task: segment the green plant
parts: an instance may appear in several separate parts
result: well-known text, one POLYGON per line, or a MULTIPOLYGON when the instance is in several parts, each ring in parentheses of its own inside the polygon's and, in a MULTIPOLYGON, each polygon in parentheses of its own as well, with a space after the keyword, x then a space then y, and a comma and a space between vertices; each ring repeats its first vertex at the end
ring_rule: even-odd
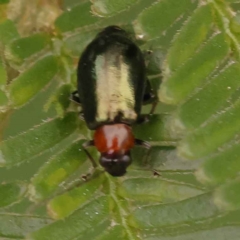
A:
MULTIPOLYGON (((2 140, 0 144, 0 181, 0 237, 7 239, 56 239, 60 240, 75 239, 142 239, 147 240, 234 239, 238 240, 240 236, 240 195, 239 191, 240 183, 238 175, 240 168, 239 151, 240 109, 239 93, 240 79, 240 49, 239 0, 160 0, 133 0, 129 1, 119 0, 110 1, 106 0, 79 1, 75 0, 55 1, 12 1, 0 0, 0 106, 1 132, 2 140), (134 127, 135 137, 150 141, 152 146, 147 162, 143 162, 144 149, 133 149, 133 164, 125 177, 114 178, 103 172, 100 168, 94 171, 81 147, 84 141, 91 138, 91 133, 86 127, 84 122, 78 118, 78 107, 69 102, 69 95, 76 87, 76 63, 83 49, 103 27, 114 24, 119 25, 137 37, 137 42, 142 50, 154 50, 148 61, 148 75, 154 88, 158 93, 160 102, 156 111, 148 123, 134 127), (153 174, 153 169, 160 174, 153 174)), ((91 152, 96 159, 98 154, 92 148, 91 152)), ((147 112, 148 108, 144 107, 143 112, 147 112)))

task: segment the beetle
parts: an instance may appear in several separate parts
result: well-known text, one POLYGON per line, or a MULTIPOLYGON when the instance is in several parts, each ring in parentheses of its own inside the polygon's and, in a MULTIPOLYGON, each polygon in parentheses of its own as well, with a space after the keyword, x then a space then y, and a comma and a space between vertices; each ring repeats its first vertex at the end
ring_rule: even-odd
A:
POLYGON ((101 154, 99 161, 100 165, 112 176, 123 176, 126 172, 127 167, 131 164, 131 159, 130 150, 136 145, 140 145, 149 149, 150 145, 147 142, 137 139, 133 135, 131 125, 141 121, 141 105, 155 98, 146 75, 146 68, 143 54, 139 48, 129 37, 126 31, 117 26, 109 26, 102 30, 86 48, 83 52, 78 63, 77 74, 77 90, 72 95, 72 99, 82 105, 82 111, 84 119, 89 129, 95 130, 93 140, 86 142, 83 146, 85 151, 96 167, 96 164, 86 149, 88 146, 95 146, 101 154))

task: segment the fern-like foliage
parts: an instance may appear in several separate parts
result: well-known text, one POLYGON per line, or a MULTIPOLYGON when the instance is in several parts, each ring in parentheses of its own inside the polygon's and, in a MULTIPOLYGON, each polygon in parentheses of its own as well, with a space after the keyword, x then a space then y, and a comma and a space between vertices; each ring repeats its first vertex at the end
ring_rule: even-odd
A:
MULTIPOLYGON (((89 239, 96 240, 120 239, 169 240, 231 239, 236 240, 240 239, 240 181, 239 177, 240 165, 239 133, 240 129, 240 101, 239 97, 240 77, 240 18, 238 12, 240 8, 240 0, 130 0, 110 0, 17 1, 0 0, 0 130, 1 134, 0 151, 0 239, 73 240, 89 239), (158 107, 147 123, 133 126, 135 137, 149 141, 152 146, 150 152, 140 148, 133 149, 133 163, 125 177, 114 178, 104 172, 101 168, 93 169, 82 148, 82 143, 91 138, 91 133, 78 115, 79 108, 69 101, 70 94, 76 87, 76 65, 81 52, 100 30, 109 25, 118 25, 127 30, 143 51, 152 50, 152 54, 146 58, 148 75, 154 90, 158 93, 159 101, 158 107)), ((97 160, 98 156, 95 149, 91 149, 91 155, 97 160)), ((143 107, 143 113, 148 113, 148 107, 143 107)))

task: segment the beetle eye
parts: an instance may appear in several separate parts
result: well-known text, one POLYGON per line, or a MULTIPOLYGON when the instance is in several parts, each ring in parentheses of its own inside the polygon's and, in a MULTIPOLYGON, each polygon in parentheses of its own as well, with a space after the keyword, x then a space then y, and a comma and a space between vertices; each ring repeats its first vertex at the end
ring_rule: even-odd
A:
POLYGON ((113 176, 123 176, 126 172, 126 168, 131 164, 131 160, 130 153, 127 153, 127 154, 116 156, 110 156, 106 154, 102 154, 99 160, 100 164, 104 167, 107 172, 113 176))

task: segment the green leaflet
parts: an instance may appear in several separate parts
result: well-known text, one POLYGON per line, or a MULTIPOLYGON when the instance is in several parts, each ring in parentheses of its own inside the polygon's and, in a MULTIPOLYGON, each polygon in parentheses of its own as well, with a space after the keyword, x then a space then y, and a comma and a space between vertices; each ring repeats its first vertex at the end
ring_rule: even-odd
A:
POLYGON ((109 202, 108 197, 103 196, 98 198, 83 206, 72 214, 72 215, 68 217, 64 220, 59 220, 50 225, 35 232, 30 235, 30 239, 41 240, 53 240, 57 239, 62 240, 72 239, 78 236, 79 239, 91 231, 93 224, 97 230, 98 228, 99 233, 106 229, 110 225, 110 221, 107 219, 107 214, 109 207, 109 202), (107 222, 107 227, 106 225, 104 230, 101 225, 99 230, 98 227, 101 223, 107 221, 107 222))
MULTIPOLYGON (((238 16, 239 4, 235 1, 160 0, 102 1, 69 0, 53 2, 54 9, 64 11, 55 21, 55 26, 49 26, 48 21, 36 25, 49 27, 19 37, 15 24, 21 34, 26 34, 23 18, 31 8, 29 3, 26 8, 18 11, 11 17, 14 21, 2 21, 0 25, 0 53, 3 60, 0 64, 0 101, 3 105, 2 109, 15 112, 11 116, 9 129, 4 129, 4 136, 15 136, 0 143, 0 163, 4 166, 12 166, 24 163, 20 168, 1 169, 11 174, 17 173, 16 178, 26 173, 27 178, 34 174, 31 181, 27 199, 9 208, 4 208, 22 199, 23 195, 19 194, 21 189, 17 183, 7 183, 5 188, 0 186, 0 203, 4 207, 1 211, 34 211, 27 216, 14 215, 0 218, 0 236, 4 238, 19 239, 23 238, 32 239, 106 240, 110 239, 185 240, 199 239, 239 240, 239 182, 238 178, 239 166, 238 134, 239 130, 239 64, 236 59, 239 36, 238 16), (99 30, 109 25, 118 25, 124 27, 142 50, 153 50, 147 72, 154 90, 159 92, 160 103, 154 115, 150 116, 145 123, 133 126, 134 137, 151 142, 151 150, 138 147, 131 150, 133 162, 126 175, 120 178, 114 178, 103 172, 102 168, 94 171, 81 146, 85 138, 91 139, 90 132, 79 118, 80 107, 69 101, 69 96, 72 90, 76 89, 76 75, 77 61, 81 53, 99 30), (46 204, 49 215, 59 220, 54 221, 36 216, 36 214, 45 214, 46 204), (26 125, 35 125, 31 119, 41 124, 33 128, 26 125), (41 207, 29 202, 29 199, 41 204, 41 207), (56 112, 61 118, 50 119, 56 112), (26 104, 38 94, 36 101, 26 104), (49 113, 41 114, 43 106, 49 113), (13 109, 25 105, 19 112, 13 109), (45 100, 38 105, 38 97, 45 100), (21 209, 26 203, 31 204, 25 209, 21 209), (36 162, 36 168, 28 171, 36 162), (50 99, 45 93, 46 85, 50 99), (186 162, 186 158, 196 160, 186 162), (60 152, 55 151, 62 147, 60 152)), ((31 26, 45 17, 36 12, 31 26)), ((149 111, 147 106, 142 109, 145 114, 149 111)), ((96 152, 94 148, 93 157, 97 161, 96 152)), ((48 4, 41 2, 43 10, 48 4)))
POLYGON ((147 116, 148 121, 144 122, 143 123, 138 125, 134 125, 133 129, 135 134, 135 137, 138 138, 143 139, 147 141, 175 141, 176 139, 172 136, 168 127, 169 115, 167 114, 158 115, 153 114, 155 115, 147 116))
POLYGON ((9 44, 7 49, 6 52, 8 59, 12 61, 17 63, 21 63, 25 60, 32 55, 37 53, 42 50, 47 46, 49 45, 50 41, 49 37, 45 34, 41 33, 39 33, 23 38, 19 38, 15 40, 14 40, 9 44))
POLYGON ((58 71, 58 64, 57 59, 53 55, 49 55, 39 60, 32 66, 23 73, 13 80, 9 87, 10 96, 14 107, 19 107, 26 103, 32 98, 48 83, 52 80, 57 73, 58 71))
POLYGON ((98 22, 98 18, 90 14, 90 9, 91 3, 89 2, 84 2, 77 5, 75 6, 68 11, 65 12, 56 19, 55 24, 58 29, 62 32, 72 31, 73 30, 77 28, 84 27, 98 22))
POLYGON ((32 179, 30 189, 31 199, 34 201, 39 201, 43 199, 48 198, 52 193, 56 191, 56 190, 63 181, 78 169, 81 164, 87 159, 87 155, 82 148, 82 144, 86 141, 82 140, 81 141, 77 141, 69 146, 65 150, 51 158, 36 174, 32 179))
POLYGON ((70 113, 62 119, 54 119, 34 128, 29 131, 16 136, 0 143, 0 166, 10 166, 22 163, 22 162, 26 161, 39 154, 58 143, 64 138, 68 136, 75 131, 76 127, 76 114, 70 113))
POLYGON ((11 182, 13 183, 9 183, 1 184, 0 187, 0 208, 3 207, 11 205, 19 201, 23 198, 25 194, 27 189, 27 184, 18 182, 20 183, 11 182))
POLYGON ((139 201, 144 201, 163 202, 180 201, 184 199, 198 195, 202 193, 202 191, 193 187, 187 186, 183 184, 179 184, 161 179, 155 178, 145 178, 140 176, 132 179, 128 179, 122 182, 118 190, 118 194, 124 198, 133 199, 139 201))
POLYGON ((201 125, 205 121, 210 118, 220 110, 221 106, 223 106, 229 98, 236 90, 240 85, 238 77, 240 74, 240 65, 237 63, 232 63, 220 71, 214 77, 209 80, 209 83, 196 94, 186 102, 180 106, 177 112, 177 117, 176 121, 188 129, 194 129, 201 125))
POLYGON ((138 2, 138 0, 117 0, 113 1, 109 0, 93 0, 91 8, 95 15, 96 14, 98 16, 110 16, 126 9, 128 9, 134 4, 138 2))
POLYGON ((0 4, 5 4, 9 3, 9 0, 0 0, 0 4))
POLYGON ((179 152, 184 158, 194 159, 206 156, 211 153, 215 151, 225 143, 226 143, 233 139, 235 135, 239 132, 240 128, 240 124, 238 120, 238 116, 240 115, 240 101, 237 101, 233 106, 222 113, 222 114, 218 115, 211 121, 203 127, 198 129, 189 135, 180 142, 179 147, 179 152))
POLYGON ((159 234, 153 234, 153 236, 149 236, 144 239, 146 240, 160 240, 158 239, 165 240, 190 240, 195 239, 193 240, 211 239, 226 240, 224 239, 229 238, 235 240, 239 239, 240 236, 239 231, 239 226, 232 226, 228 227, 221 227, 213 229, 209 229, 200 231, 183 234, 180 234, 176 236, 163 236, 159 234))
POLYGON ((0 236, 6 239, 24 239, 27 233, 38 230, 39 229, 52 222, 52 220, 48 218, 36 216, 23 215, 10 213, 0 213, 0 236))
POLYGON ((206 159, 200 168, 197 170, 196 175, 199 181, 200 181, 207 184, 220 184, 226 182, 227 180, 228 179, 237 177, 240 170, 240 149, 238 143, 236 143, 231 146, 224 151, 219 153, 215 156, 206 159))
POLYGON ((240 209, 240 191, 239 193, 240 181, 238 177, 237 179, 226 183, 217 188, 214 194, 214 201, 216 205, 217 206, 221 209, 227 211, 237 210, 240 209))
POLYGON ((56 110, 59 116, 63 117, 66 112, 66 111, 70 104, 70 98, 72 90, 72 88, 70 84, 65 84, 56 89, 56 90, 52 95, 47 102, 44 107, 45 110, 50 110, 48 109, 52 106, 55 107, 56 110))
POLYGON ((16 28, 14 24, 11 20, 7 20, 1 23, 0 24, 0 42, 4 45, 10 43, 10 41, 19 37, 19 35, 16 28))
POLYGON ((172 25, 181 15, 185 13, 190 13, 196 6, 196 1, 186 0, 179 1, 171 0, 164 0, 162 1, 157 1, 148 8, 143 11, 139 15, 137 19, 134 28, 138 34, 142 34, 150 39, 158 37, 172 25))
POLYGON ((186 61, 193 56, 196 50, 202 43, 206 38, 212 26, 212 17, 211 8, 208 4, 197 9, 196 10, 187 22, 182 28, 180 32, 176 35, 172 44, 168 52, 166 69, 171 72, 175 70, 181 66, 186 61))
POLYGON ((67 47, 71 54, 72 55, 75 57, 79 57, 82 52, 87 44, 91 42, 95 37, 100 29, 96 29, 98 30, 87 31, 83 32, 83 31, 80 32, 65 38, 65 43, 67 47))
POLYGON ((135 226, 141 228, 157 228, 167 226, 169 225, 182 224, 207 218, 211 217, 219 213, 219 211, 212 201, 212 194, 208 193, 174 203, 166 204, 157 204, 150 206, 141 207, 135 210, 130 218, 130 222, 135 226))
POLYGON ((178 104, 185 100, 195 89, 202 86, 206 82, 207 78, 211 73, 221 62, 225 58, 229 51, 229 47, 227 43, 223 34, 217 34, 212 37, 203 47, 201 47, 197 53, 183 65, 179 68, 171 75, 165 79, 160 88, 159 95, 160 100, 166 103, 171 104, 178 104))
POLYGON ((79 208, 79 206, 83 205, 87 202, 88 202, 92 199, 92 195, 102 186, 103 176, 104 175, 100 175, 100 176, 95 178, 79 187, 77 187, 67 192, 52 199, 48 204, 48 209, 49 213, 53 218, 57 219, 66 217, 79 208))
POLYGON ((124 233, 125 229, 121 226, 117 225, 118 226, 115 226, 111 228, 107 231, 103 231, 101 234, 100 232, 99 236, 95 239, 100 240, 106 240, 110 239, 121 240, 125 237, 127 236, 124 233))

